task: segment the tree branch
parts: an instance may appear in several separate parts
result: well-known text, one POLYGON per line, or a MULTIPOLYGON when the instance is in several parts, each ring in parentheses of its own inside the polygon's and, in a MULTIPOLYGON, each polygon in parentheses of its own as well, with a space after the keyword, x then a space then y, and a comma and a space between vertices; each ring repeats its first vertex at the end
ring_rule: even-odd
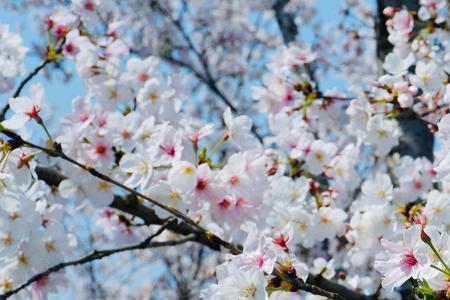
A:
POLYGON ((69 266, 73 266, 80 265, 118 253, 129 251, 146 249, 151 248, 169 246, 173 246, 182 244, 192 240, 194 236, 190 235, 178 240, 159 242, 150 242, 156 237, 160 235, 169 225, 174 219, 168 219, 156 232, 140 243, 135 245, 106 250, 94 251, 90 254, 80 259, 61 263, 54 266, 41 273, 37 274, 21 285, 14 289, 0 295, 0 300, 4 300, 17 293, 28 286, 37 281, 48 276, 52 273, 56 272, 69 266))
POLYGON ((319 275, 314 275, 316 276, 310 274, 308 277, 306 282, 312 286, 316 286, 322 288, 322 289, 336 294, 340 296, 345 299, 358 300, 374 300, 377 298, 376 295, 369 296, 359 293, 348 288, 333 281, 327 279, 319 275))
MULTIPOLYGON (((156 225, 163 224, 165 220, 156 215, 154 209, 144 205, 133 195, 123 196, 115 195, 113 203, 109 206, 113 208, 137 217, 141 218, 146 225, 156 225)), ((370 300, 374 297, 369 297, 349 289, 333 281, 328 280, 320 276, 310 275, 307 280, 308 286, 299 286, 303 289, 312 288, 309 286, 316 286, 322 289, 342 296, 346 299, 365 300, 370 300)), ((192 236, 194 237, 190 240, 206 246, 215 251, 221 251, 221 246, 215 243, 206 235, 200 232, 196 232, 194 228, 185 222, 178 222, 174 221, 167 225, 167 228, 173 232, 185 236, 192 236)), ((61 181, 65 179, 65 177, 51 168, 41 167, 39 166, 35 169, 39 179, 43 180, 48 184, 52 186, 58 186, 61 181)), ((237 249, 241 249, 238 245, 237 249)))
POLYGON ((275 13, 275 17, 278 24, 285 44, 289 44, 295 40, 298 33, 297 25, 295 23, 293 15, 288 13, 284 11, 285 6, 288 4, 289 0, 276 0, 272 7, 275 13))
MULTIPOLYGON (((164 219, 160 218, 156 213, 155 210, 145 205, 139 201, 137 197, 132 194, 124 196, 115 195, 113 201, 110 205, 110 207, 131 215, 138 217, 143 220, 146 225, 159 225, 164 223, 164 219)), ((194 241, 204 245, 216 251, 221 251, 220 246, 212 242, 206 234, 196 231, 192 226, 185 222, 176 222, 174 221, 168 225, 168 229, 175 233, 185 236, 192 234, 196 234, 194 241)), ((39 179, 44 181, 49 185, 53 187, 58 187, 59 183, 67 178, 53 169, 48 167, 36 166, 36 172, 39 179)))
POLYGON ((55 143, 54 145, 55 149, 52 149, 40 146, 24 139, 14 132, 1 127, 0 132, 11 139, 10 144, 14 147, 19 147, 25 145, 42 151, 49 156, 62 159, 88 172, 92 175, 121 189, 130 193, 139 199, 144 199, 154 205, 166 211, 190 225, 198 232, 205 235, 213 242, 225 248, 233 254, 237 254, 241 253, 241 250, 231 243, 225 241, 213 233, 205 229, 196 222, 173 207, 165 205, 137 191, 98 171, 92 167, 81 163, 63 153, 59 144, 55 143))
MULTIPOLYGON (((274 10, 277 23, 281 32, 284 44, 287 45, 290 43, 295 41, 298 34, 298 28, 295 22, 295 16, 291 13, 285 12, 285 7, 289 2, 289 0, 278 0, 272 5, 272 9, 274 10)), ((311 64, 306 64, 305 66, 307 73, 312 81, 316 83, 317 90, 319 87, 318 83, 315 79, 313 68, 311 64)))
MULTIPOLYGON (((310 275, 306 283, 297 278, 290 279, 297 290, 303 290, 311 293, 328 297, 332 299, 349 299, 368 300, 372 298, 351 290, 337 283, 325 279, 319 276, 310 275)), ((218 251, 223 247, 229 250, 232 254, 237 255, 242 253, 241 248, 223 240, 199 226, 204 231, 198 231, 197 227, 193 228, 190 223, 183 222, 179 223, 174 221, 166 227, 175 232, 188 236, 192 234, 193 238, 190 240, 198 242, 218 251)), ((146 224, 160 224, 161 220, 152 209, 140 204, 135 191, 131 189, 132 195, 125 198, 116 196, 111 206, 112 207, 142 218, 146 224)), ((37 147, 51 156, 53 150, 44 148, 18 138, 24 143, 32 147, 37 147)), ((38 175, 48 177, 51 173, 50 169, 38 167, 36 171, 38 175)), ((55 183, 64 179, 63 175, 56 175, 49 179, 49 181, 55 183)), ((274 275, 280 278, 286 277, 275 268, 274 275)), ((15 137, 15 134, 8 131, 2 130, 3 133, 10 137, 15 137)), ((61 157, 59 154, 57 157, 61 157)))
MULTIPOLYGON (((167 61, 171 63, 188 69, 201 81, 206 84, 209 89, 221 99, 224 104, 230 108, 232 112, 239 113, 238 108, 234 106, 230 99, 219 89, 217 82, 213 77, 210 70, 208 62, 202 54, 197 50, 189 36, 178 19, 173 18, 170 13, 165 10, 159 3, 158 1, 151 1, 151 4, 164 16, 169 20, 174 27, 178 30, 185 41, 189 50, 193 52, 200 63, 202 67, 204 74, 201 73, 188 63, 177 59, 169 55, 162 55, 161 57, 167 61)), ((253 125, 251 131, 260 142, 262 142, 262 138, 253 125)))
MULTIPOLYGON (((298 279, 292 279, 296 288, 317 294, 318 293, 326 293, 327 297, 334 299, 346 299, 369 300, 372 298, 351 290, 335 282, 326 279, 319 276, 309 275, 306 283, 298 279)), ((113 203, 109 206, 140 218, 148 225, 155 224, 161 224, 165 221, 158 217, 154 210, 144 205, 133 195, 124 197, 120 196, 115 196, 113 203)), ((215 240, 211 239, 209 235, 202 232, 197 231, 185 222, 177 222, 173 221, 166 227, 170 230, 176 233, 187 236, 194 235, 191 240, 207 246, 216 251, 221 251, 221 245, 217 244, 215 240)), ((49 168, 37 167, 36 170, 39 178, 56 187, 65 177, 57 172, 49 168)), ((234 246, 237 250, 236 255, 242 253, 240 246, 234 246)), ((282 276, 279 272, 276 276, 282 276)))
MULTIPOLYGON (((11 98, 15 98, 19 96, 22 90, 31 79, 35 76, 48 64, 53 60, 46 59, 45 61, 44 61, 38 66, 26 77, 23 80, 19 85, 15 92, 14 93, 11 98)), ((0 113, 0 121, 4 121, 6 114, 9 109, 9 102, 7 101, 5 105, 2 109, 0 113)))

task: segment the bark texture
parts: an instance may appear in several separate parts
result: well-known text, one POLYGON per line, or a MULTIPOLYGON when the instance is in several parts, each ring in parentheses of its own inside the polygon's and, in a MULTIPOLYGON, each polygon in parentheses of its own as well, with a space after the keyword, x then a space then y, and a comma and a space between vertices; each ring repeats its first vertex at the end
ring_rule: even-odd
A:
MULTIPOLYGON (((411 111, 410 111, 400 113, 397 119, 401 128, 403 133, 400 139, 400 145, 394 149, 394 152, 398 152, 402 155, 408 155, 414 158, 421 157, 425 157, 432 161, 433 161, 433 154, 434 136, 428 128, 428 124, 411 111)), ((409 10, 418 12, 419 6, 419 0, 377 0, 377 15, 374 29, 376 34, 377 48, 377 56, 380 62, 383 62, 386 55, 393 50, 393 46, 388 40, 388 31, 385 24, 386 24, 387 18, 383 13, 384 8, 389 7, 404 7, 409 10)))

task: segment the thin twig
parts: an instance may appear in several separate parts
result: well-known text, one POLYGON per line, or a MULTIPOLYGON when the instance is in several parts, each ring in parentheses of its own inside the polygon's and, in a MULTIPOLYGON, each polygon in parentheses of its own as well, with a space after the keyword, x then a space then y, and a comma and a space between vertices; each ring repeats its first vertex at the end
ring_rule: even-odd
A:
MULTIPOLYGON (((55 61, 55 58, 51 57, 48 57, 30 73, 23 79, 15 91, 11 98, 15 98, 19 97, 23 89, 30 80, 34 77, 43 69, 50 63, 55 61)), ((7 101, 7 102, 3 108, 0 113, 0 122, 4 120, 6 116, 6 114, 9 109, 9 101, 7 101)), ((65 43, 65 38, 63 38, 59 46, 56 50, 55 55, 57 55, 61 53, 64 45, 65 43)))
POLYGON ((123 252, 143 249, 179 245, 191 241, 194 237, 194 235, 187 236, 178 240, 159 242, 151 242, 153 239, 161 234, 174 219, 169 218, 156 232, 143 241, 135 245, 118 248, 99 251, 95 250, 90 254, 80 259, 61 263, 54 266, 41 273, 35 275, 18 287, 5 293, 0 296, 0 300, 4 300, 15 294, 37 281, 48 276, 52 273, 56 272, 69 266, 81 265, 92 261, 101 259, 114 254, 123 252))
MULTIPOLYGON (((51 60, 47 59, 38 66, 26 77, 24 79, 19 85, 18 87, 12 96, 12 98, 15 98, 19 96, 22 90, 25 86, 32 78, 38 74, 40 70, 41 70, 46 67, 45 66, 51 62, 51 60)), ((7 112, 9 109, 9 103, 7 100, 7 102, 3 108, 0 113, 0 121, 3 121, 7 112)))
MULTIPOLYGON (((220 90, 217 84, 217 80, 214 79, 211 73, 208 62, 202 54, 197 50, 188 34, 179 20, 172 17, 172 15, 161 6, 157 1, 153 1, 154 7, 171 22, 174 27, 179 31, 186 43, 189 50, 193 52, 202 66, 204 74, 202 74, 187 63, 178 60, 168 55, 161 56, 166 60, 177 65, 188 68, 193 72, 195 76, 206 84, 212 92, 213 92, 230 108, 232 112, 239 113, 238 107, 235 107, 225 94, 220 90)), ((251 131, 260 142, 262 142, 262 138, 260 134, 256 131, 256 127, 252 126, 251 131)))
POLYGON ((440 110, 445 108, 448 109, 449 107, 449 105, 447 104, 444 104, 440 105, 432 109, 428 110, 424 112, 419 115, 421 117, 425 117, 431 114, 436 113, 440 110))

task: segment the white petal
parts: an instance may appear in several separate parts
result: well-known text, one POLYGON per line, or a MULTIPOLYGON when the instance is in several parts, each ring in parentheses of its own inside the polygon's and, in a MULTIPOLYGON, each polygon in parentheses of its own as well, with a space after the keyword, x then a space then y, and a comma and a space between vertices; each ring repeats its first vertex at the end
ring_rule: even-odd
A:
POLYGON ((33 105, 32 100, 28 97, 16 97, 18 98, 13 98, 9 99, 9 103, 11 110, 17 113, 22 113, 29 112, 33 109, 33 105))
POLYGON ((2 122, 1 124, 5 127, 9 129, 15 130, 23 128, 28 120, 30 120, 31 119, 27 116, 23 114, 15 114, 9 119, 2 122))

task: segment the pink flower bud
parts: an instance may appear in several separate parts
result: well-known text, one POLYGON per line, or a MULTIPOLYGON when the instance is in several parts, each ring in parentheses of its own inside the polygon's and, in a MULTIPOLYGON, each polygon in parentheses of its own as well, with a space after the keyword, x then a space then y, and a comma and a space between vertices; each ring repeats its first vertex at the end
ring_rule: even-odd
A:
POLYGON ((408 89, 409 93, 413 96, 417 95, 418 91, 418 88, 414 86, 412 86, 408 87, 408 89))
POLYGON ((424 230, 423 226, 422 228, 421 233, 421 239, 424 243, 428 244, 432 244, 431 238, 429 236, 424 230))
POLYGON ((407 91, 408 89, 408 83, 406 82, 398 82, 393 85, 394 89, 400 92, 401 93, 403 93, 407 91))
POLYGON ((395 11, 396 10, 392 7, 386 7, 385 9, 384 7, 383 13, 385 16, 392 17, 394 15, 395 11))

